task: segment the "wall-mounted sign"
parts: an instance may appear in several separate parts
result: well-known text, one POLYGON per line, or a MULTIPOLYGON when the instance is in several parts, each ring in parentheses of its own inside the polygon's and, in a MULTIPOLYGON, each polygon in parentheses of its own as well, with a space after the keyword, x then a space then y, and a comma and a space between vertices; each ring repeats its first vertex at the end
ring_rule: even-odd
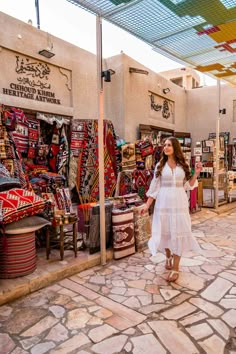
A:
POLYGON ((171 123, 174 123, 174 102, 164 97, 158 95, 151 92, 149 92, 151 113, 151 116, 156 118, 160 120, 166 120, 171 123))
POLYGON ((1 76, 0 80, 1 86, 1 94, 25 99, 34 100, 39 102, 60 105, 70 105, 71 99, 71 71, 54 66, 36 59, 30 58, 20 54, 15 53, 6 49, 2 49, 0 54, 1 76), (7 69, 5 71, 3 67, 7 65, 7 69))

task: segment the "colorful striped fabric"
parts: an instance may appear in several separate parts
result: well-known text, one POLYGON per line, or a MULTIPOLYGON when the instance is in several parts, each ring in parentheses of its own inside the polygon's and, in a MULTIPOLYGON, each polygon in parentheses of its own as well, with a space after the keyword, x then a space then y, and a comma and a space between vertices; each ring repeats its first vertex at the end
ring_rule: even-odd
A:
MULTIPOLYGON (((99 178, 98 143, 98 120, 75 120, 73 123, 73 132, 74 130, 72 145, 73 154, 78 157, 77 178, 74 172, 70 175, 70 185, 76 185, 78 193, 82 196, 85 195, 90 195, 90 201, 95 202, 99 200, 99 178), (82 143, 81 138, 84 134, 84 139, 82 143), (76 181, 72 180, 76 177, 76 181), (78 134, 79 131, 82 134, 78 134)), ((113 126, 110 121, 104 120, 104 158, 105 180, 105 197, 110 197, 114 195, 117 178, 117 155, 116 138, 113 126)))
POLYGON ((35 232, 31 232, 29 233, 12 235, 8 235, 0 238, 0 278, 14 278, 27 275, 33 272, 36 268, 36 260, 35 237, 35 232))

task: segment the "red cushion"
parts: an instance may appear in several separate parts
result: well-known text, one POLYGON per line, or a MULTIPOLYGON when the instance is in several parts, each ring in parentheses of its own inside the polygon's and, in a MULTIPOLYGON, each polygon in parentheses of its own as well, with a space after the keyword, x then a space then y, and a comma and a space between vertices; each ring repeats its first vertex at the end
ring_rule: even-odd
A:
POLYGON ((21 219, 27 216, 31 216, 39 213, 43 211, 45 207, 45 200, 38 196, 33 192, 27 190, 15 188, 7 191, 0 192, 0 208, 2 215, 4 225, 5 224, 21 219))

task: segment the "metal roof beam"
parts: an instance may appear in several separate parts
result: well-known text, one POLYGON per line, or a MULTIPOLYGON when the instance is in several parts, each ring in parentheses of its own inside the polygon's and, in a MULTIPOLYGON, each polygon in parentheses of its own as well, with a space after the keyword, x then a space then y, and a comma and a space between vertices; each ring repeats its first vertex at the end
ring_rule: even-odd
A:
POLYGON ((97 8, 97 7, 94 6, 90 4, 85 0, 65 0, 71 3, 88 11, 94 13, 92 14, 96 14, 100 16, 104 16, 102 14, 102 10, 100 13, 97 8))
POLYGON ((194 27, 192 26, 188 26, 190 27, 186 27, 185 29, 173 32, 167 35, 161 36, 156 39, 150 43, 153 45, 156 45, 156 41, 157 43, 160 39, 161 40, 174 36, 172 35, 177 35, 181 33, 183 33, 187 31, 188 31, 194 27))
POLYGON ((139 3, 145 1, 143 0, 135 0, 137 1, 133 1, 130 3, 126 3, 128 4, 121 5, 115 9, 113 10, 108 11, 103 13, 104 16, 108 16, 108 17, 118 13, 139 3))

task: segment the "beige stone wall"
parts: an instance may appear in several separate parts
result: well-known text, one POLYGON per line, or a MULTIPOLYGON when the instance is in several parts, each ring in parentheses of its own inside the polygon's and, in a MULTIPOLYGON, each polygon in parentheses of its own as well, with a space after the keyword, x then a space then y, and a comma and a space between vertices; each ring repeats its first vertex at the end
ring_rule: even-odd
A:
POLYGON ((120 137, 124 137, 126 128, 124 123, 125 111, 125 107, 124 102, 125 104, 124 77, 125 73, 124 68, 123 54, 106 59, 104 59, 103 64, 103 70, 111 69, 115 71, 115 75, 111 75, 111 82, 103 82, 104 94, 104 118, 109 119, 113 122, 116 132, 120 137))
POLYGON ((32 26, 0 12, 0 27, 5 30, 0 31, 0 66, 1 70, 0 85, 0 102, 4 104, 10 105, 32 110, 57 114, 62 114, 84 119, 88 118, 92 119, 97 118, 97 92, 96 69, 96 57, 92 54, 38 29, 32 26), (3 94, 3 88, 7 86, 12 82, 18 83, 17 79, 24 77, 30 77, 32 82, 33 78, 25 72, 23 76, 19 76, 15 71, 15 58, 18 53, 25 63, 27 58, 31 63, 35 63, 47 64, 50 69, 50 76, 48 82, 51 82, 51 90, 60 101, 61 105, 37 101, 33 99, 27 99, 10 95, 3 94), (50 59, 47 59, 38 54, 38 50, 53 46, 52 50, 56 55, 50 59))
POLYGON ((185 91, 181 88, 173 84, 166 79, 142 65, 126 55, 123 55, 124 65, 124 87, 125 99, 124 103, 125 109, 125 115, 124 120, 126 129, 125 130, 125 139, 128 141, 133 141, 138 138, 138 130, 139 124, 147 124, 172 129, 178 131, 186 131, 186 113, 185 115, 186 98, 185 91), (151 109, 151 104, 150 95, 154 93, 155 101, 160 103, 162 106, 164 98, 165 99, 169 100, 173 108, 174 112, 174 116, 167 119, 162 117, 161 113, 151 109), (148 71, 148 75, 137 73, 130 73, 129 70, 130 67, 148 71), (167 87, 170 88, 170 92, 165 95, 162 90, 167 87))
MULTIPOLYGON (((210 132, 216 132, 216 121, 218 114, 218 100, 218 90, 217 86, 209 86, 205 87, 187 91, 187 115, 188 121, 187 128, 191 133, 193 140, 193 146, 197 140, 207 139, 210 132)), ((220 132, 230 132, 230 142, 232 142, 232 138, 236 138, 236 121, 232 121, 236 118, 233 118, 233 101, 236 100, 236 88, 233 88, 227 85, 221 85, 221 108, 226 108, 226 115, 221 115, 220 122, 220 132)))
POLYGON ((197 71, 191 68, 185 67, 181 68, 179 68, 171 70, 161 72, 160 74, 164 76, 166 78, 170 80, 173 79, 182 78, 182 87, 186 89, 192 89, 192 77, 198 85, 197 86, 201 85, 200 84, 200 77, 197 72, 197 71))
POLYGON ((104 60, 104 70, 111 69, 115 70, 115 74, 111 76, 111 83, 104 83, 104 116, 113 121, 117 134, 126 140, 131 142, 139 138, 139 124, 153 125, 178 131, 187 131, 186 110, 186 95, 184 90, 169 81, 126 55, 122 54, 104 60), (174 112, 173 117, 166 119, 162 117, 160 112, 157 112, 151 109, 151 104, 150 95, 154 94, 156 102, 163 104, 163 100, 166 99, 171 103, 174 112), (148 75, 137 73, 129 73, 129 67, 147 71, 148 75), (165 95, 162 90, 168 87, 171 91, 165 95))

